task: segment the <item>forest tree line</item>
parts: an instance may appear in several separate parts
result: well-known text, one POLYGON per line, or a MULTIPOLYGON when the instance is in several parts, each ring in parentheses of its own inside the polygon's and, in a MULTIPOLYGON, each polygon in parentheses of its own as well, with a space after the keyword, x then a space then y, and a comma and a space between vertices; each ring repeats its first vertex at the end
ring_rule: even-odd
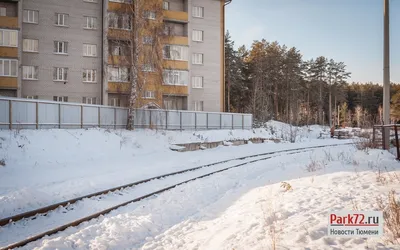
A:
MULTIPOLYGON (((226 76, 225 81, 226 91, 225 110, 229 112, 252 113, 255 122, 263 122, 273 119, 296 125, 321 124, 343 124, 347 126, 370 127, 374 124, 382 124, 382 116, 383 90, 381 85, 372 83, 361 83, 349 82, 351 75, 344 62, 338 62, 322 56, 309 60, 303 60, 301 52, 295 47, 289 48, 276 42, 269 42, 265 40, 254 41, 250 48, 243 46, 236 49, 228 31, 225 38, 225 72, 226 76)), ((400 85, 392 84, 391 89, 392 102, 391 107, 391 117, 393 122, 400 120, 400 85)))

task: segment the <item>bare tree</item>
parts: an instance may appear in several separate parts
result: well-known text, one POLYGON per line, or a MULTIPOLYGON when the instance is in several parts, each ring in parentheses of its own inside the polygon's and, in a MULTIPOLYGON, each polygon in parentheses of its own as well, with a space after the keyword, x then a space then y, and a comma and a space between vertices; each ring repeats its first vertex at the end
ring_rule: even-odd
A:
POLYGON ((361 118, 363 111, 362 107, 359 104, 355 109, 355 114, 357 123, 357 127, 360 127, 361 123, 361 118))
POLYGON ((123 55, 124 60, 115 61, 114 56, 109 64, 119 66, 117 73, 121 80, 130 84, 129 89, 128 105, 129 109, 128 118, 128 129, 132 129, 135 112, 135 108, 139 107, 141 97, 140 92, 141 94, 150 81, 155 86, 161 86, 163 79, 163 67, 164 65, 162 53, 162 49, 166 39, 164 20, 163 14, 162 1, 158 0, 136 0, 128 4, 124 4, 118 9, 114 9, 108 16, 109 29, 117 28, 119 32, 115 32, 115 38, 113 38, 111 46, 109 46, 109 52, 113 55, 123 55))

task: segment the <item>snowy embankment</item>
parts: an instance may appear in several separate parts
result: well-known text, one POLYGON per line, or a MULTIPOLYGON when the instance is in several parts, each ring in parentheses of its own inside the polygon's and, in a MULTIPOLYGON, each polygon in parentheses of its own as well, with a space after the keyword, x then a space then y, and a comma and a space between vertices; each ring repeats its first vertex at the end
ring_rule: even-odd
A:
POLYGON ((301 154, 283 156, 233 169, 183 185, 154 197, 121 208, 105 216, 28 245, 24 249, 137 249, 148 250, 152 249, 175 250, 197 249, 201 250, 216 249, 237 250, 260 249, 400 249, 386 242, 387 238, 375 239, 327 237, 328 212, 342 210, 380 210, 379 205, 385 204, 387 192, 392 189, 399 190, 400 174, 398 163, 390 153, 378 150, 357 151, 353 145, 316 150, 301 154), (383 203, 378 202, 378 197, 383 197, 383 203))
POLYGON ((261 145, 249 145, 237 147, 221 147, 205 151, 182 153, 172 152, 169 148, 171 144, 193 142, 206 142, 226 140, 247 139, 256 137, 267 138, 278 138, 287 133, 276 132, 280 129, 284 128, 284 124, 270 121, 269 125, 277 127, 273 129, 257 129, 246 131, 237 130, 207 131, 196 132, 188 131, 183 132, 142 130, 134 131, 93 129, 87 130, 40 130, 0 131, 0 160, 4 159, 5 165, 0 167, 0 218, 6 217, 40 207, 97 191, 172 172, 235 157, 289 148, 294 148, 338 142, 333 140, 318 140, 320 128, 313 125, 313 130, 303 129, 306 134, 300 138, 304 142, 297 144, 274 143, 272 142, 261 145))

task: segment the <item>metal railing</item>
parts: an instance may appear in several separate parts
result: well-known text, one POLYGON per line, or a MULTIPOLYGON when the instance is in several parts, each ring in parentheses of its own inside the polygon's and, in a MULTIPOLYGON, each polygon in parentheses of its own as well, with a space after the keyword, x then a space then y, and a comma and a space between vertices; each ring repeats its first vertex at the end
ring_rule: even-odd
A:
MULTIPOLYGON (((69 129, 99 127, 104 128, 123 129, 127 127, 129 109, 125 108, 97 105, 47 101, 40 100, 0 97, 0 129, 45 129, 56 128, 69 129)), ((143 128, 173 130, 199 130, 222 129, 252 129, 252 114, 246 114, 209 112, 182 111, 168 110, 136 109, 133 124, 135 128, 143 128)))

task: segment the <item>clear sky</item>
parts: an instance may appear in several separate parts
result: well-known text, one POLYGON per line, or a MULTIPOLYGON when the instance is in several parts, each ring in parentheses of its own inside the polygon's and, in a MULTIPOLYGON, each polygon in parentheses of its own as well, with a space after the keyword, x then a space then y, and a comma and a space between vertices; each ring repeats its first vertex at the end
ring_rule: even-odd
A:
MULTIPOLYGON (((231 34, 236 46, 243 45, 249 47, 254 40, 260 40, 264 38, 269 41, 277 41, 290 47, 294 46, 300 50, 306 60, 320 56, 324 56, 345 63, 352 74, 351 80, 363 82, 371 81, 378 83, 383 83, 383 0, 233 0, 231 4, 226 7, 226 28, 231 34)), ((391 82, 400 82, 400 0, 390 0, 390 28, 391 36, 390 40, 391 50, 391 82)))

